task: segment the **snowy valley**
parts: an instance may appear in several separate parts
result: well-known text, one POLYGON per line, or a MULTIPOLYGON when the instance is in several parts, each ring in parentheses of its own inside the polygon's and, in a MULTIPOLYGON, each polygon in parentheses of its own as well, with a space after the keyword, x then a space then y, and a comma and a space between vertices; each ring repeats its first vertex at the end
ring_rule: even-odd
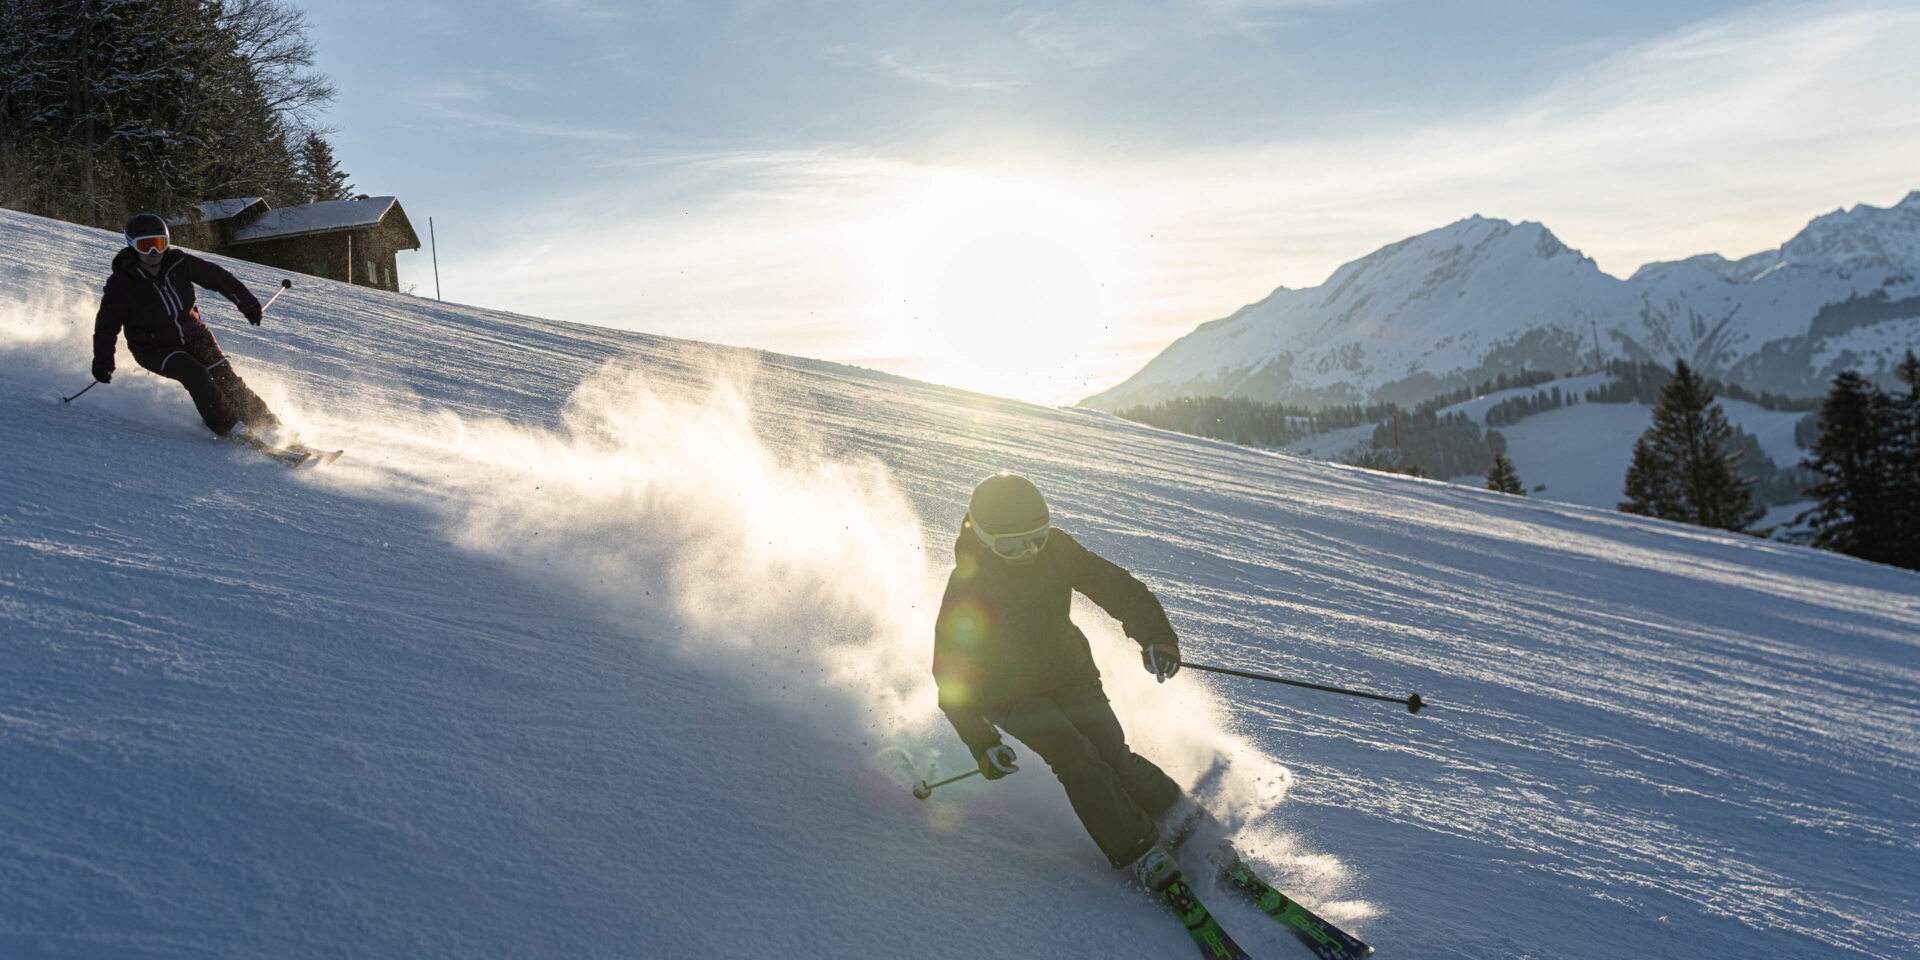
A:
MULTIPOLYGON (((0 956, 15 958, 408 957, 1190 957, 1179 922, 1105 866, 1042 763, 995 783, 968 780, 916 801, 914 778, 963 772, 973 763, 933 706, 931 622, 971 484, 999 468, 1027 473, 1047 491, 1058 524, 1156 589, 1194 661, 1428 699, 1426 712, 1188 671, 1156 685, 1112 620, 1079 609, 1130 741, 1239 826, 1239 844, 1283 888, 1392 957, 1484 959, 1915 957, 1920 918, 1920 575, 1790 545, 1319 462, 1151 429, 1094 410, 1042 408, 818 361, 548 321, 300 277, 256 330, 215 297, 202 300, 209 323, 250 380, 307 438, 348 452, 332 467, 295 471, 207 435, 179 387, 132 368, 83 398, 92 314, 118 235, 0 210, 0 956)), ((1254 910, 1202 887, 1229 930, 1259 958, 1305 958, 1301 945, 1254 910)), ((1524 478, 1572 498, 1583 477, 1547 475, 1554 439, 1522 428, 1509 434, 1524 478)), ((1579 257, 1484 220, 1462 228, 1579 277, 1579 257)), ((1735 365, 1787 329, 1694 346, 1735 365)), ((223 261, 257 291, 279 283, 279 271, 223 261)), ((1276 337, 1250 307, 1232 329, 1276 337)), ((1778 424, 1749 428, 1773 449, 1778 424)))
MULTIPOLYGON (((1499 390, 1437 408, 1440 416, 1462 415, 1500 434, 1506 445, 1506 452, 1532 497, 1613 510, 1622 498, 1623 480, 1635 441, 1649 428, 1653 408, 1641 402, 1599 403, 1578 401, 1580 397, 1618 382, 1614 376, 1603 372, 1560 378, 1533 386, 1499 390), (1541 397, 1551 390, 1571 399, 1565 405, 1543 410, 1511 423, 1488 424, 1488 413, 1494 406, 1520 398, 1541 397)), ((1796 425, 1809 414, 1771 409, 1746 400, 1722 396, 1716 400, 1732 425, 1753 437, 1767 464, 1746 463, 1746 474, 1793 467, 1809 455, 1796 441, 1796 425)), ((1372 423, 1312 434, 1273 449, 1297 455, 1346 462, 1372 449, 1377 425, 1372 423)), ((1781 536, 1800 530, 1792 521, 1814 504, 1810 499, 1798 498, 1774 505, 1757 526, 1776 529, 1781 536)), ((1484 483, 1484 469, 1442 478, 1478 488, 1484 483)))

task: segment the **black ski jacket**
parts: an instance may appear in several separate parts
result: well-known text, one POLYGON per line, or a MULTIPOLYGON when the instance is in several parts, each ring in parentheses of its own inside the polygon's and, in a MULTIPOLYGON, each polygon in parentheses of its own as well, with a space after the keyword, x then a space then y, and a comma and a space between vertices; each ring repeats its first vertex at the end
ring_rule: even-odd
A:
POLYGON ((1001 742, 988 716, 1023 698, 1099 677, 1086 637, 1069 617, 1072 593, 1076 590, 1121 621, 1126 634, 1143 647, 1159 644, 1177 647, 1178 640, 1158 599, 1126 570, 1092 552, 1057 527, 1051 529, 1045 548, 1026 566, 1011 564, 992 554, 964 521, 955 546, 956 559, 937 619, 933 668, 941 708, 974 755, 1001 742))
POLYGON ((94 363, 112 371, 118 335, 124 329, 130 350, 143 366, 157 369, 172 352, 184 349, 189 336, 205 327, 196 309, 196 283, 224 295, 250 320, 260 317, 261 305, 245 285, 224 268, 176 249, 165 251, 157 277, 149 277, 141 268, 134 250, 127 246, 114 259, 112 272, 106 283, 94 328, 94 363))

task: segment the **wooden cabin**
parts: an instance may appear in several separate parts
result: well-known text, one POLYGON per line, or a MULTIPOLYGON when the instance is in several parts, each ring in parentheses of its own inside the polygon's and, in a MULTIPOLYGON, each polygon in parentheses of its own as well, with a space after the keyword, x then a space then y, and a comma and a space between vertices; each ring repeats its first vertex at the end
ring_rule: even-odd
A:
POLYGON ((397 198, 364 196, 349 200, 327 201, 272 209, 259 197, 205 202, 170 224, 177 244, 290 271, 398 292, 396 253, 401 250, 419 250, 420 242, 397 198))
POLYGON ((217 200, 197 204, 183 215, 168 220, 170 239, 174 245, 209 252, 224 252, 235 229, 268 212, 270 206, 262 197, 217 200))

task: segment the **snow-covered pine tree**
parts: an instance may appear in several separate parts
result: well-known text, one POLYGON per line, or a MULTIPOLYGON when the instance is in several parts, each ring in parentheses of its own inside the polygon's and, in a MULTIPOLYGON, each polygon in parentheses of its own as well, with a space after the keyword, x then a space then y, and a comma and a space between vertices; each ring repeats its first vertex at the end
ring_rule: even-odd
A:
POLYGON ((303 127, 305 114, 333 96, 323 77, 311 72, 312 50, 304 36, 304 15, 281 0, 227 0, 217 3, 140 0, 0 0, 0 202, 35 213, 100 226, 117 226, 133 210, 177 213, 191 203, 220 196, 271 194, 293 157, 285 131, 303 127))
POLYGON ((136 67, 125 15, 134 0, 90 0, 65 4, 42 0, 8 0, 0 6, 0 65, 5 104, 0 130, 11 168, 6 179, 17 188, 8 191, 7 202, 38 212, 47 212, 75 222, 97 225, 112 220, 118 209, 114 203, 117 144, 118 93, 142 78, 136 67))
POLYGON ((42 154, 48 150, 51 132, 47 108, 58 92, 60 68, 68 52, 60 46, 57 28, 61 15, 48 5, 17 0, 0 0, 0 206, 21 209, 30 207, 37 192, 42 188, 42 154))
POLYGON ((1651 425, 1636 443, 1624 486, 1625 500, 1618 505, 1621 511, 1720 529, 1743 531, 1765 512, 1752 503, 1753 480, 1740 474, 1741 458, 1726 416, 1698 375, 1682 361, 1676 361, 1675 371, 1659 391, 1651 425))
POLYGON ((1486 474, 1486 488, 1496 492, 1525 496, 1525 489, 1511 461, 1500 453, 1496 454, 1486 474))

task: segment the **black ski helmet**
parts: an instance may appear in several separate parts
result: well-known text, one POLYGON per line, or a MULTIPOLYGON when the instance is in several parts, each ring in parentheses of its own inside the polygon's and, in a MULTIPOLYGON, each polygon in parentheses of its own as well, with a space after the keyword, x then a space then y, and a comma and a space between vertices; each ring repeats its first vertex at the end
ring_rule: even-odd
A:
POLYGON ((1025 477, 1008 472, 1000 472, 978 484, 969 501, 968 512, 977 533, 987 536, 1023 533, 1047 527, 1050 522, 1050 512, 1044 497, 1035 485, 1025 477))
POLYGON ((160 217, 151 213, 138 213, 127 220, 123 232, 128 245, 132 246, 136 238, 155 236, 168 237, 170 245, 170 235, 166 222, 160 217))

